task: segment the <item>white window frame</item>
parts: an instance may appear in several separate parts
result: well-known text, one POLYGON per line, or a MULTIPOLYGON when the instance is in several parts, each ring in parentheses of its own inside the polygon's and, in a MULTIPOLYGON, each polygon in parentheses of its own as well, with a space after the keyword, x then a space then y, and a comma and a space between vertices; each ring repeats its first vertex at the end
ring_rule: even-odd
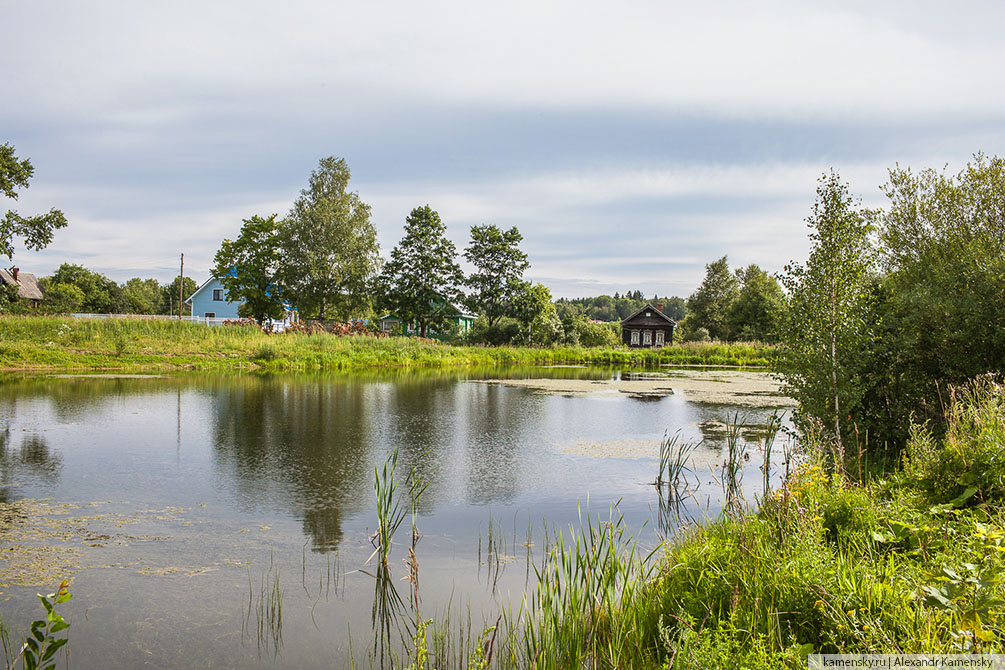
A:
POLYGON ((639 345, 639 330, 632 330, 631 333, 631 340, 630 340, 632 345, 639 345))
POLYGON ((655 340, 656 346, 664 346, 664 331, 660 330, 656 331, 656 335, 655 340))
POLYGON ((204 318, 208 319, 212 318, 216 318, 216 313, 214 312, 205 312, 204 314, 204 318))
POLYGON ((647 330, 643 332, 643 345, 648 346, 652 344, 652 331, 647 330))

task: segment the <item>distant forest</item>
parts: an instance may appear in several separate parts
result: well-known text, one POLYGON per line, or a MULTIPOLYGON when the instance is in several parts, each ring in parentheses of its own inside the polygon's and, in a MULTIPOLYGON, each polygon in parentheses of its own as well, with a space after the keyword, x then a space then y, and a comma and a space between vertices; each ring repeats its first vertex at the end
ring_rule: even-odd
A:
POLYGON ((564 321, 569 316, 582 316, 588 319, 607 322, 623 320, 640 309, 648 302, 654 305, 662 304, 663 312, 676 321, 681 321, 687 315, 687 305, 685 299, 677 296, 660 298, 657 294, 648 300, 640 290, 634 290, 621 295, 616 292, 613 297, 606 295, 572 299, 560 298, 554 302, 559 315, 564 321))

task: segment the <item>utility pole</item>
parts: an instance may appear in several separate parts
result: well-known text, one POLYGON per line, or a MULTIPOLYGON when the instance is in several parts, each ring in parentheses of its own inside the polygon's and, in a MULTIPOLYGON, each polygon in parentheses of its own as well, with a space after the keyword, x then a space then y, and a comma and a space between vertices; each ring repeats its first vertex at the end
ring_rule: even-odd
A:
POLYGON ((184 291, 184 255, 182 252, 181 257, 180 275, 179 286, 179 320, 183 319, 184 291))

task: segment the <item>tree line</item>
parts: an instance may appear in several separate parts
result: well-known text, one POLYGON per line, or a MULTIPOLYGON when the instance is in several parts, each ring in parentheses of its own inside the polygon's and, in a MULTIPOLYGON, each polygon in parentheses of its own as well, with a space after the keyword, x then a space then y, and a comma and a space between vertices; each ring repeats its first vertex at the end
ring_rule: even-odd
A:
MULTIPOLYGON (((52 275, 38 278, 45 293, 44 307, 46 312, 59 313, 100 313, 154 315, 179 314, 178 305, 181 283, 183 296, 186 300, 198 287, 193 278, 177 276, 170 284, 162 284, 155 279, 134 277, 120 284, 104 275, 75 264, 63 263, 52 275)), ((183 305, 183 314, 191 314, 191 305, 183 305)))
POLYGON ((379 312, 390 312, 422 335, 450 333, 461 310, 468 309, 481 315, 485 331, 495 331, 503 319, 517 319, 529 333, 535 320, 552 299, 547 287, 527 281, 522 277, 531 264, 519 246, 523 238, 516 226, 506 230, 490 223, 470 228, 470 242, 462 254, 475 270, 466 278, 459 264, 457 247, 446 236, 446 227, 439 214, 427 204, 413 209, 405 219, 404 235, 383 263, 369 206, 360 200, 358 193, 349 190, 350 170, 344 158, 323 158, 286 217, 257 215, 245 220, 237 238, 224 240, 214 259, 213 274, 221 280, 231 299, 243 301, 242 314, 258 321, 279 317, 286 308, 296 309, 304 319, 345 321, 372 318, 379 312))

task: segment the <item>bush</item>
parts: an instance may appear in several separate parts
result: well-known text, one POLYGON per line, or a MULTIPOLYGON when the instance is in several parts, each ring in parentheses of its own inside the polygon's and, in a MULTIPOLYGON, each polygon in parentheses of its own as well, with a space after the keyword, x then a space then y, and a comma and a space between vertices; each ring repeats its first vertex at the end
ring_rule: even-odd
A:
POLYGON ((574 327, 580 345, 586 347, 617 347, 621 345, 620 334, 620 326, 619 322, 601 323, 594 323, 584 320, 577 320, 574 327))
POLYGON ((991 375, 983 375, 964 385, 952 388, 947 419, 947 431, 941 445, 928 426, 913 426, 905 453, 905 475, 935 503, 952 503, 958 507, 979 503, 1005 500, 1005 388, 991 375))
POLYGON ((496 346, 523 342, 524 332, 520 322, 515 319, 507 317, 503 317, 490 327, 486 318, 478 317, 475 321, 470 332, 467 337, 468 342, 474 344, 485 344, 496 346))

